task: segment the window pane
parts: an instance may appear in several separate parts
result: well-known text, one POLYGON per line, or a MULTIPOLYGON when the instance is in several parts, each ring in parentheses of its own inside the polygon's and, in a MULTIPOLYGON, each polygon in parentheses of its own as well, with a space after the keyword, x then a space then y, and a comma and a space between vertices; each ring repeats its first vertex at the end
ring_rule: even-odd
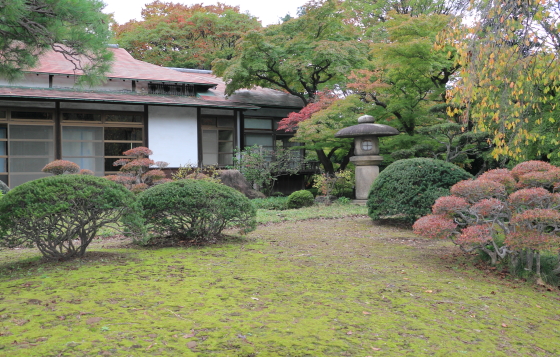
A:
POLYGON ((6 117, 6 111, 0 111, 0 119, 5 119, 6 117))
POLYGON ((0 155, 2 156, 7 155, 7 142, 5 141, 0 141, 0 155))
POLYGON ((51 174, 44 173, 40 172, 42 173, 24 174, 10 174, 10 187, 15 187, 26 182, 30 181, 44 177, 51 176, 51 174))
POLYGON ((219 142, 218 149, 219 152, 222 153, 233 153, 233 142, 219 142))
POLYGON ((52 113, 44 112, 38 112, 16 111, 12 111, 11 114, 11 118, 14 119, 24 119, 45 120, 51 120, 53 116, 52 113))
POLYGON ((7 159, 5 158, 0 158, 0 172, 7 172, 7 159))
POLYGON ((5 182, 3 183, 8 184, 8 175, 0 175, 0 181, 5 182))
POLYGON ((101 120, 101 115, 99 114, 87 113, 62 113, 62 120, 69 121, 90 121, 100 122, 101 120))
POLYGON ((107 122, 132 122, 141 123, 142 121, 143 116, 141 115, 120 114, 119 114, 109 114, 111 115, 106 115, 105 120, 107 122))
POLYGON ((105 156, 122 156, 124 152, 133 148, 141 146, 141 144, 139 143, 105 143, 105 156))
POLYGON ((252 119, 246 118, 244 121, 244 125, 245 129, 260 129, 271 130, 271 120, 269 119, 252 119))
POLYGON ((219 130, 218 134, 219 140, 228 141, 233 141, 233 131, 229 130, 219 130))
POLYGON ((10 141, 10 155, 15 156, 54 156, 54 146, 52 141, 44 142, 22 141, 10 141))
POLYGON ((217 142, 217 130, 203 130, 202 141, 203 149, 203 153, 216 153, 218 148, 217 142))
POLYGON ((0 138, 2 139, 6 139, 7 137, 7 127, 5 126, 0 126, 0 138))
POLYGON ((228 165, 232 165, 233 163, 233 154, 219 154, 219 165, 221 166, 228 165))
MULTIPOLYGON (((87 169, 93 171, 95 174, 100 176, 103 175, 104 167, 104 161, 103 157, 91 158, 81 158, 63 157, 63 159, 73 162, 80 166, 81 169, 87 169)), ((117 159, 111 159, 114 161, 117 159)))
POLYGON ((204 153, 203 156, 203 165, 218 165, 218 154, 210 154, 204 153))
POLYGON ((9 158, 9 172, 13 173, 16 172, 20 172, 37 173, 41 172, 42 168, 50 162, 54 160, 53 156, 50 158, 44 157, 46 158, 9 158))
POLYGON ((234 125, 234 119, 232 118, 218 118, 217 121, 217 126, 220 127, 233 127, 234 125))
POLYGON ((142 141, 142 128, 112 128, 106 127, 104 137, 105 140, 125 140, 142 141))
POLYGON ((45 126, 23 125, 10 125, 10 139, 48 139, 53 140, 53 126, 45 126))
POLYGON ((255 145, 258 145, 271 148, 273 145, 273 138, 271 134, 270 135, 266 134, 262 135, 250 134, 246 134, 245 137, 245 146, 248 147, 255 145))
POLYGON ((62 142, 62 156, 103 156, 103 143, 99 142, 62 142))
POLYGON ((113 163, 119 159, 113 158, 107 158, 105 159, 104 160, 104 170, 107 171, 120 171, 118 170, 122 167, 120 166, 113 166, 113 163))
POLYGON ((66 126, 62 128, 62 139, 65 140, 89 140, 87 141, 94 140, 103 140, 103 128, 99 127, 68 127, 66 126))

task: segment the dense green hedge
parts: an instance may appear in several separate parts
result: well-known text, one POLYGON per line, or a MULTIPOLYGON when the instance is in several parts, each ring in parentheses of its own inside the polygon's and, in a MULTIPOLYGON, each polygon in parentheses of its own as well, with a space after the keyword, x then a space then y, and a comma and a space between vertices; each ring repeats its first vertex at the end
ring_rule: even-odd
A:
POLYGON ((396 161, 382 171, 372 185, 367 202, 368 211, 371 219, 395 218, 410 222, 414 221, 420 217, 429 213, 436 199, 449 194, 449 187, 460 181, 473 177, 460 167, 444 161, 425 158, 416 158, 396 161))
POLYGON ((305 207, 312 206, 314 202, 314 197, 312 193, 306 190, 299 190, 301 191, 296 191, 291 194, 288 198, 287 203, 287 208, 291 209, 295 209, 305 207))
POLYGON ((65 259, 77 256, 83 256, 87 247, 96 235, 99 228, 116 223, 120 221, 128 231, 140 236, 143 228, 139 207, 133 194, 121 185, 112 182, 104 178, 82 175, 57 175, 27 182, 11 190, 0 199, 0 228, 2 232, 0 242, 2 246, 36 245, 45 257, 53 259, 65 259))
POLYGON ((149 228, 161 236, 170 236, 177 239, 184 240, 206 241, 214 239, 226 226, 238 226, 243 233, 256 229, 256 210, 247 198, 241 193, 230 187, 220 184, 203 180, 185 179, 162 184, 152 187, 139 195, 139 200, 144 210, 144 216, 149 228))

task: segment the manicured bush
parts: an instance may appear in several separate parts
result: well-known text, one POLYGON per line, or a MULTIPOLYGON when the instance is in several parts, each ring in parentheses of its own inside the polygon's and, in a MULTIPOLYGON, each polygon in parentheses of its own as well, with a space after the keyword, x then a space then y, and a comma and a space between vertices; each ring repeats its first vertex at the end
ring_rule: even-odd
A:
POLYGON ((47 173, 51 173, 55 175, 72 174, 78 173, 80 171, 80 167, 76 163, 66 160, 56 160, 47 164, 42 170, 43 172, 47 173))
POLYGON ((122 166, 116 175, 109 175, 105 177, 112 181, 123 185, 135 193, 141 192, 152 186, 172 181, 166 178, 166 173, 162 170, 168 166, 168 162, 150 160, 148 156, 154 153, 148 147, 138 147, 128 150, 122 153, 128 157, 114 161, 113 166, 122 166))
MULTIPOLYGON (((560 185, 560 176, 558 168, 547 163, 535 161, 528 161, 518 165, 510 171, 506 169, 492 170, 482 175, 477 179, 458 182, 451 189, 452 196, 438 198, 433 207, 433 214, 420 218, 413 226, 415 233, 431 238, 449 238, 463 250, 468 252, 478 250, 490 258, 492 264, 496 264, 501 260, 508 259, 514 269, 523 264, 525 271, 532 271, 535 260, 534 271, 538 277, 541 273, 540 257, 543 252, 556 255, 560 248, 560 194, 551 192, 560 185)), ((560 262, 549 274, 560 274, 560 262)))
POLYGON ((126 230, 140 237, 142 228, 140 209, 133 194, 122 186, 102 178, 85 175, 57 175, 28 182, 20 185, 7 193, 0 201, 0 244, 9 247, 21 245, 35 245, 45 257, 53 259, 63 259, 84 255, 87 247, 96 235, 99 228, 107 226, 116 226, 119 221, 126 230))
POLYGON ((295 209, 305 207, 312 206, 314 202, 314 198, 312 193, 306 190, 299 190, 301 191, 296 191, 291 194, 288 198, 287 203, 287 209, 295 209))
POLYGON ((224 185, 202 180, 185 179, 170 182, 155 186, 139 194, 139 200, 144 210, 144 216, 151 229, 160 236, 167 236, 180 240, 209 241, 214 240, 227 226, 237 226, 242 234, 256 229, 256 210, 248 199, 242 194, 234 189, 224 185))
POLYGON ((396 161, 382 171, 372 185, 368 198, 367 205, 369 214, 372 219, 393 218, 405 221, 412 222, 422 216, 428 214, 436 199, 449 194, 449 188, 458 182, 473 177, 459 166, 443 161, 425 158, 416 158, 396 161))

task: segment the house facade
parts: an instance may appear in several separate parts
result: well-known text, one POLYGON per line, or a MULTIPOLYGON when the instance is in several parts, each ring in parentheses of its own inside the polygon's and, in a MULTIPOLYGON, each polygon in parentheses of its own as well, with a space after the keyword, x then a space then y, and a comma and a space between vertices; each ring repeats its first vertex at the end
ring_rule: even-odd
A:
POLYGON ((233 164, 234 149, 257 144, 267 147, 294 145, 289 141, 290 134, 277 131, 278 122, 291 112, 301 109, 303 104, 299 98, 281 92, 263 88, 238 91, 228 98, 224 95, 225 83, 206 71, 165 68, 136 60, 122 48, 111 48, 114 54, 114 63, 105 83, 95 88, 79 89, 75 83, 81 73, 58 53, 48 52, 40 58, 38 66, 25 72, 25 76, 20 81, 10 83, 0 78, 0 179, 12 187, 46 175, 40 171, 48 163, 56 159, 64 159, 77 163, 81 168, 91 170, 99 177, 119 170, 113 164, 126 150, 140 146, 148 146, 154 153, 151 158, 156 161, 167 161, 171 169, 189 165, 217 165, 223 167, 233 164))

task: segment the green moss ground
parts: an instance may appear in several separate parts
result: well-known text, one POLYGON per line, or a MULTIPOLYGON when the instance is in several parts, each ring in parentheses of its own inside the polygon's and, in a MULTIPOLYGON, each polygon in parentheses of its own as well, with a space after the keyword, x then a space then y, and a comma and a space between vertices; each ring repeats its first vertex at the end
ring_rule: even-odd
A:
POLYGON ((85 259, 62 263, 42 262, 33 250, 7 251, 0 256, 4 262, 0 267, 0 356, 135 356, 150 355, 173 356, 536 356, 560 356, 559 293, 479 271, 448 256, 457 249, 444 242, 429 241, 415 236, 408 230, 376 225, 364 217, 349 217, 342 219, 320 219, 263 225, 247 237, 208 247, 148 249, 122 248, 123 242, 112 239, 97 242, 85 259))

